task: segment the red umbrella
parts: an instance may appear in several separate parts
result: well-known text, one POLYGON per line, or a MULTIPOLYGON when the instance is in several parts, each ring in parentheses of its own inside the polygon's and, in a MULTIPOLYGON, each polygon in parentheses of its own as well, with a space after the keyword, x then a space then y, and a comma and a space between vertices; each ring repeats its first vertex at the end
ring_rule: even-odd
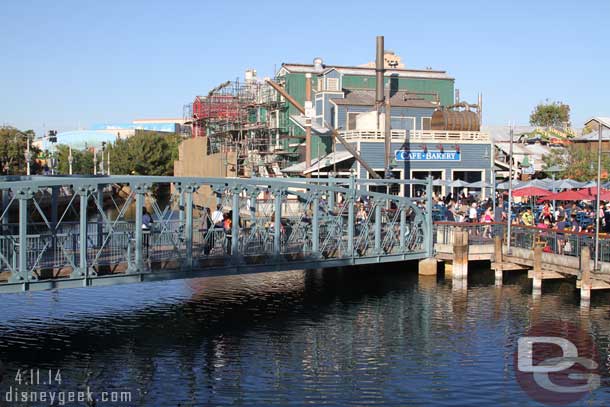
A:
POLYGON ((541 196, 539 197, 550 195, 553 193, 549 191, 541 188, 530 186, 529 187, 525 187, 517 189, 511 194, 515 197, 520 197, 541 196))
MULTIPOLYGON (((574 201, 587 200, 591 201, 596 199, 596 188, 586 188, 579 190, 570 190, 558 193, 545 196, 544 200, 570 201, 574 201)), ((606 201, 610 200, 610 191, 602 189, 600 195, 600 199, 606 201)))

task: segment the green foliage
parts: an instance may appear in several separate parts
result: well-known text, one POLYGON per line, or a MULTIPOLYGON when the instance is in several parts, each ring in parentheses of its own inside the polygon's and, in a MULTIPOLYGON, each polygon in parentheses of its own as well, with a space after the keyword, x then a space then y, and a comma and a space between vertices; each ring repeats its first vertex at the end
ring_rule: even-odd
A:
POLYGON ((534 126, 549 127, 562 127, 567 122, 569 127, 570 115, 570 109, 569 105, 559 102, 548 102, 548 99, 547 102, 538 104, 530 116, 530 124, 534 126))
MULTIPOLYGON (((26 174, 27 170, 25 154, 28 137, 31 143, 35 136, 33 130, 21 131, 13 127, 8 126, 4 126, 0 128, 0 173, 6 175, 26 174)), ((30 169, 32 174, 40 173, 40 166, 35 159, 39 156, 40 150, 34 146, 30 146, 31 156, 30 169)))
MULTIPOLYGON (((556 166, 565 169, 557 174, 557 178, 568 178, 580 181, 588 181, 596 179, 597 175, 597 151, 581 146, 571 145, 566 148, 556 149, 552 149, 550 154, 543 157, 544 165, 542 170, 556 166)), ((602 156, 602 172, 606 171, 606 173, 610 173, 610 157, 604 153, 602 156)))
MULTIPOLYGON (((75 174, 88 175, 93 174, 93 153, 88 150, 82 151, 73 149, 72 152, 73 161, 72 168, 72 173, 75 174)), ((58 172, 61 174, 69 174, 69 147, 66 145, 57 145, 57 154, 58 172)))
POLYGON ((167 133, 144 131, 137 131, 135 135, 126 139, 119 139, 108 147, 110 153, 111 173, 118 175, 149 175, 154 176, 173 175, 173 169, 174 161, 178 159, 178 146, 182 139, 178 134, 173 133, 168 135, 167 133))

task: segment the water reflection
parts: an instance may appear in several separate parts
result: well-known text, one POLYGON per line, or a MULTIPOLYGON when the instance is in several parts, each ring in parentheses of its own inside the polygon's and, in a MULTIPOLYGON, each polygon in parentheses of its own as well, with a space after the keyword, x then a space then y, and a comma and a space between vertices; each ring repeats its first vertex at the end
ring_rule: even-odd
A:
MULTIPOLYGON (((10 386, 16 368, 63 369, 63 388, 88 384, 97 389, 129 389, 140 405, 294 404, 365 405, 521 405, 530 403, 515 381, 512 364, 516 341, 532 323, 561 319, 579 323, 593 335, 605 362, 609 340, 608 295, 595 293, 590 310, 580 309, 573 283, 545 282, 542 296, 533 299, 529 280, 524 273, 506 273, 502 287, 496 286, 493 270, 471 270, 467 287, 456 288, 452 279, 418 277, 414 263, 387 267, 371 266, 354 269, 318 270, 272 273, 17 295, 2 295, 0 357, 8 371, 1 387, 10 386)), ((608 394, 605 387, 594 392, 589 401, 604 399, 608 394)))

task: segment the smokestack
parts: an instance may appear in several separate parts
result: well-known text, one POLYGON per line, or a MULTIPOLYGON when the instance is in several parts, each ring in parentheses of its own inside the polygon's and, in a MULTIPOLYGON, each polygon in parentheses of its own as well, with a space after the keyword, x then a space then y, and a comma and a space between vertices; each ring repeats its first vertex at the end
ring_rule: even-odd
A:
POLYGON ((383 104, 384 98, 384 75, 385 71, 384 66, 384 36, 377 36, 376 39, 376 99, 376 103, 378 107, 383 104))

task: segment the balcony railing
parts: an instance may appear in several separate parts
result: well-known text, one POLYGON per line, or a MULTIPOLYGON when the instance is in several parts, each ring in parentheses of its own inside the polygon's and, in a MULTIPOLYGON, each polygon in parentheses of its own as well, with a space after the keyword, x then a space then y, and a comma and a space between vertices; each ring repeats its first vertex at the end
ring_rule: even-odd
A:
MULTIPOLYGON (((401 143, 406 141, 415 142, 458 142, 485 143, 490 141, 489 135, 483 132, 469 131, 449 131, 427 130, 391 130, 391 141, 401 143)), ((371 130, 348 130, 340 133, 346 141, 383 141, 385 138, 385 131, 371 130)))

